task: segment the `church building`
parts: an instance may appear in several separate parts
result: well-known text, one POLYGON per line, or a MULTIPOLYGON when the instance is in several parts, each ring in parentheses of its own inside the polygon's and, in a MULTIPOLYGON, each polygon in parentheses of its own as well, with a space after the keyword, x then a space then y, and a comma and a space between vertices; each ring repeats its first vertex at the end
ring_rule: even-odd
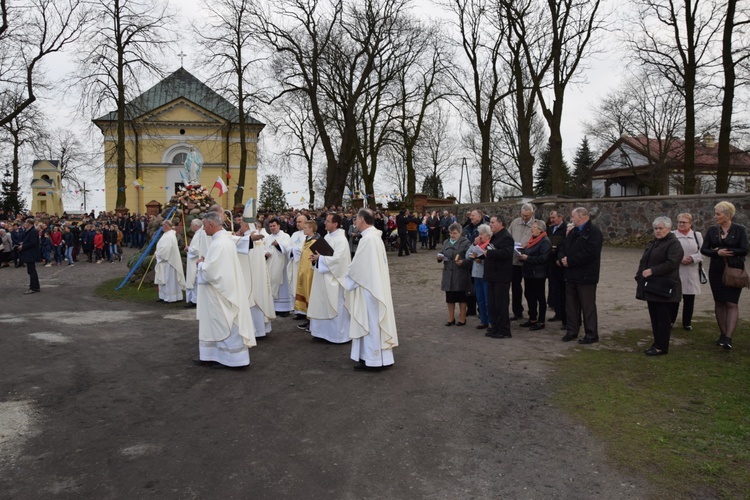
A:
POLYGON ((126 105, 125 135, 126 177, 124 185, 117 185, 117 112, 113 111, 92 121, 104 135, 106 202, 106 211, 115 210, 118 189, 126 193, 126 207, 132 213, 146 213, 146 204, 154 200, 164 205, 184 183, 185 161, 191 151, 201 165, 200 184, 210 190, 219 176, 227 184, 228 192, 220 198, 216 189, 210 194, 227 209, 233 207, 236 190, 243 189, 243 203, 252 197, 257 198, 257 151, 258 137, 265 125, 250 116, 246 117, 247 166, 244 185, 238 187, 240 156, 239 110, 232 104, 183 68, 180 68, 126 105))
POLYGON ((32 166, 32 180, 31 184, 32 196, 32 200, 30 210, 31 214, 44 213, 61 216, 63 212, 61 173, 58 160, 35 160, 32 166))

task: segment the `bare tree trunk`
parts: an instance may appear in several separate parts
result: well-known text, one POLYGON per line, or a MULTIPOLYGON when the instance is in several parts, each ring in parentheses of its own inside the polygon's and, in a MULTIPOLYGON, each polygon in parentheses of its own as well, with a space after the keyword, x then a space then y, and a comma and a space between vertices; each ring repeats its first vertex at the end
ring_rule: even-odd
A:
POLYGON ((117 60, 117 152, 116 188, 117 192, 115 207, 125 207, 126 203, 126 195, 124 187, 126 182, 125 164, 126 160, 125 149, 125 110, 126 104, 124 74, 124 58, 123 35, 120 24, 120 0, 115 0, 114 7, 115 15, 112 20, 114 24, 114 33, 116 34, 117 60))
POLYGON ((724 91, 718 141, 718 165, 716 187, 716 193, 728 193, 731 157, 730 152, 730 142, 732 127, 733 104, 736 81, 735 65, 732 52, 733 47, 732 40, 737 0, 727 0, 727 9, 724 22, 724 28, 722 46, 722 62, 724 77, 724 91))

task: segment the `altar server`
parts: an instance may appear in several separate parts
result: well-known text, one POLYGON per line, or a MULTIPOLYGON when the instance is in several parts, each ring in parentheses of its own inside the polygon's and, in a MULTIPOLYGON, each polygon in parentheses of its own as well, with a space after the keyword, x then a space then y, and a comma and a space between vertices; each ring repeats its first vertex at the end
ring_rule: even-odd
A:
POLYGON ((291 237, 281 229, 280 221, 273 217, 268 224, 270 234, 264 240, 267 249, 265 255, 275 313, 287 313, 294 309, 294 304, 290 287, 289 264, 291 258, 292 242, 291 237))

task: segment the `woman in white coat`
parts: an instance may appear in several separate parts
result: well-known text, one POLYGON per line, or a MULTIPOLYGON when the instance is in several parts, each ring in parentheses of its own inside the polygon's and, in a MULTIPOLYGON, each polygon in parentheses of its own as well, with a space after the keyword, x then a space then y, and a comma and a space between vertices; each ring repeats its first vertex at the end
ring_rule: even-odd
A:
MULTIPOLYGON (((680 213, 677 218, 677 228, 673 232, 682 246, 684 254, 679 271, 682 288, 682 300, 683 304, 682 321, 683 328, 688 331, 692 330, 691 323, 694 309, 695 295, 701 294, 701 284, 699 270, 699 266, 703 259, 700 249, 703 243, 703 238, 700 232, 692 231, 693 216, 688 213, 680 213)), ((671 322, 674 326, 678 314, 679 302, 674 302, 671 308, 671 322)))

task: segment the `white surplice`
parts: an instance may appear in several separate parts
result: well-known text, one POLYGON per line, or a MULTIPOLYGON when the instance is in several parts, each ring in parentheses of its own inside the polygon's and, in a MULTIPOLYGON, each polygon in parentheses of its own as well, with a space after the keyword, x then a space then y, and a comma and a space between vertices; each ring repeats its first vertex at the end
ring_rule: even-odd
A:
POLYGON ((345 305, 351 316, 349 335, 352 339, 351 359, 355 361, 364 361, 368 367, 388 366, 394 364, 393 348, 399 346, 392 300, 388 263, 384 245, 381 238, 382 232, 370 226, 363 232, 356 252, 349 267, 346 279, 347 291, 345 305))
POLYGON ((163 233, 157 244, 155 254, 156 262, 154 283, 159 287, 159 298, 167 302, 174 302, 181 301, 183 297, 182 292, 186 285, 181 258, 175 231, 171 230, 163 233))
POLYGON ((314 271, 309 304, 307 315, 310 320, 310 332, 313 337, 321 338, 333 343, 345 343, 351 340, 349 336, 350 316, 345 306, 345 295, 346 275, 351 262, 351 258, 348 242, 343 229, 338 229, 332 233, 328 233, 324 238, 334 250, 333 256, 320 256, 314 271))
POLYGON ((199 345, 200 359, 204 361, 215 361, 230 367, 247 366, 249 363, 249 353, 247 348, 256 345, 241 266, 237 253, 237 246, 228 232, 221 230, 214 234, 204 261, 198 264, 198 279, 199 298, 197 306, 197 317, 199 321, 199 345))
POLYGON ((288 272, 291 255, 292 241, 290 236, 286 233, 280 230, 277 234, 269 234, 264 240, 268 255, 266 262, 268 271, 271 290, 275 311, 280 312, 288 312, 294 309, 293 295, 290 288, 290 281, 288 272), (273 245, 273 241, 278 243, 278 249, 273 245))
POLYGON ((207 250, 211 240, 201 226, 195 233, 187 250, 186 273, 186 302, 197 304, 197 288, 196 281, 198 260, 206 255, 207 250))
POLYGON ((260 336, 271 331, 271 320, 276 318, 273 299, 271 292, 271 287, 265 260, 265 255, 268 250, 264 242, 268 235, 264 230, 260 231, 254 230, 249 234, 262 234, 265 238, 254 241, 249 253, 249 259, 252 276, 253 276, 251 293, 257 309, 253 313, 253 317, 257 324, 262 320, 264 326, 256 332, 260 336), (262 312, 262 317, 258 311, 262 312))
POLYGON ((264 319, 265 317, 255 301, 252 292, 254 279, 252 271, 250 252, 251 242, 250 235, 241 237, 235 236, 232 237, 236 244, 238 257, 243 277, 243 282, 245 286, 254 335, 256 338, 261 337, 266 335, 264 319))

